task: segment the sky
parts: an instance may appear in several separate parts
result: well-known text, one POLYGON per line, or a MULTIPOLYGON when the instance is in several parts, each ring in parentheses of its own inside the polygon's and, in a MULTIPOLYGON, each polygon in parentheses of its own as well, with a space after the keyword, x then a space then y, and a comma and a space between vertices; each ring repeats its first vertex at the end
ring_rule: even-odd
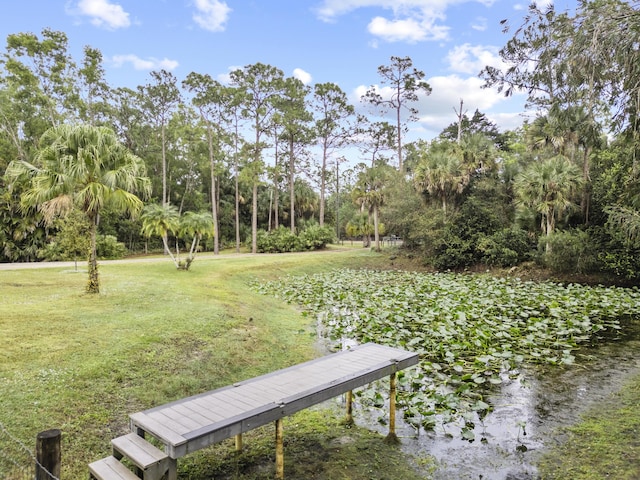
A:
MULTIPOLYGON (((477 74, 486 65, 501 66, 498 52, 511 36, 502 32, 501 20, 507 19, 514 28, 519 25, 527 11, 529 0, 22 0, 3 7, 0 17, 0 36, 5 48, 7 34, 29 32, 39 35, 46 28, 65 32, 69 41, 69 50, 77 64, 81 61, 83 48, 88 45, 102 51, 107 80, 111 86, 134 88, 151 82, 149 71, 164 69, 172 72, 180 82, 191 72, 206 74, 225 82, 231 70, 259 62, 277 67, 287 76, 295 76, 307 84, 330 82, 338 84, 358 109, 365 112, 360 96, 373 85, 380 85, 378 66, 390 64, 391 56, 410 57, 415 67, 423 72, 432 89, 431 96, 421 96, 418 106, 420 120, 410 126, 409 139, 431 139, 456 120, 456 111, 463 99, 463 111, 471 116, 477 108, 503 130, 516 128, 524 119, 524 95, 507 98, 494 90, 481 88, 483 81, 477 74)), ((540 7, 553 5, 559 10, 575 7, 577 0, 535 0, 540 7)))

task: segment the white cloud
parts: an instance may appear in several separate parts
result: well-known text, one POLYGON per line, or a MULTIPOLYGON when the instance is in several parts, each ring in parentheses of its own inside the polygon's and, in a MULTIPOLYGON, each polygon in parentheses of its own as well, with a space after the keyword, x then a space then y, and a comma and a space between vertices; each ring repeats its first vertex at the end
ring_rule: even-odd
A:
POLYGON ((214 32, 223 31, 226 23, 232 10, 224 1, 216 0, 195 0, 194 2, 197 12, 193 16, 193 20, 202 28, 214 32))
MULTIPOLYGON (((493 89, 483 89, 484 80, 476 77, 463 78, 455 75, 431 77, 428 81, 433 90, 431 95, 420 102, 419 109, 421 113, 420 122, 428 128, 439 132, 455 120, 454 107, 458 109, 460 100, 464 102, 463 111, 473 112, 477 109, 491 117, 490 110, 495 106, 508 100, 502 94, 493 89)), ((500 128, 506 128, 503 124, 496 122, 500 128)))
POLYGON ((420 22, 412 18, 408 18, 403 20, 388 20, 382 17, 376 17, 368 24, 368 31, 373 35, 381 38, 389 42, 404 41, 411 43, 427 40, 443 40, 447 38, 449 28, 441 25, 428 24, 424 21, 420 22))
POLYGON ((113 56, 111 60, 115 68, 121 67, 127 63, 131 64, 135 70, 149 71, 163 69, 169 71, 171 71, 178 67, 179 63, 175 60, 171 60, 166 58, 162 59, 158 59, 151 57, 147 59, 143 59, 133 54, 129 54, 125 55, 119 55, 113 56))
POLYGON ((109 0, 80 0, 75 8, 69 9, 69 13, 83 16, 87 16, 91 18, 91 23, 96 26, 111 29, 125 28, 131 25, 129 17, 129 13, 125 12, 121 5, 109 2, 109 0))
POLYGON ((477 75, 486 66, 491 66, 505 70, 506 67, 499 56, 499 48, 491 46, 473 45, 467 43, 453 47, 447 54, 446 59, 449 64, 449 70, 461 73, 477 75))
POLYGON ((218 81, 224 84, 230 84, 231 82, 231 72, 235 71, 236 70, 242 69, 243 67, 239 65, 231 65, 233 66, 229 66, 227 72, 218 74, 216 77, 218 81))
MULTIPOLYGON (((496 0, 323 0, 322 4, 315 11, 321 20, 329 22, 334 21, 340 16, 361 8, 377 8, 390 11, 391 15, 385 16, 377 15, 373 17, 368 25, 368 31, 373 35, 384 40, 391 42, 405 41, 411 43, 431 40, 439 41, 448 39, 449 27, 443 23, 446 19, 446 11, 449 6, 467 2, 481 3, 489 8, 496 0)), ((473 28, 483 28, 481 22, 476 24, 473 28)))
MULTIPOLYGON (((432 92, 429 96, 421 95, 418 102, 414 105, 419 111, 419 121, 410 125, 409 139, 423 138, 430 139, 436 136, 446 127, 457 119, 453 108, 459 108, 460 100, 464 102, 463 108, 470 116, 477 109, 497 124, 500 129, 512 129, 521 124, 523 120, 520 113, 506 113, 494 114, 491 109, 499 105, 503 111, 506 103, 512 101, 493 89, 483 89, 484 80, 476 77, 464 77, 454 74, 446 76, 437 76, 426 79, 432 88, 432 92)), ((355 89, 350 97, 351 101, 361 109, 365 111, 368 107, 358 103, 361 96, 370 88, 362 85, 355 89)), ((384 98, 390 98, 392 92, 391 88, 373 85, 377 92, 384 98)), ((386 120, 395 123, 394 112, 388 112, 386 120)), ((371 113, 369 107, 367 113, 371 113)))
POLYGON ((311 84, 312 78, 311 74, 299 68, 295 68, 293 71, 293 76, 298 79, 305 85, 311 84))
POLYGON ((477 17, 475 21, 471 26, 472 29, 479 31, 485 31, 487 28, 487 19, 483 17, 477 17))

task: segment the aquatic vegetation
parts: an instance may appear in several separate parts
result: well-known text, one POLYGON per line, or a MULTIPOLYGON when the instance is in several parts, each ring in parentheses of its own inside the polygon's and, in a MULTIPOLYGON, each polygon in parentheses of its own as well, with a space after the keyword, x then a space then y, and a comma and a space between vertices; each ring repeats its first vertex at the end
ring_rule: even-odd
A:
MULTIPOLYGON (((492 408, 485 400, 489 389, 516 374, 520 365, 571 366, 580 347, 619 334, 625 319, 640 317, 640 290, 624 288, 524 281, 489 276, 446 273, 432 274, 342 269, 327 273, 287 278, 255 286, 259 291, 299 305, 310 314, 317 315, 331 339, 349 338, 361 343, 372 341, 418 352, 422 358, 419 366, 399 374, 399 403, 404 407, 406 421, 428 429, 436 425, 436 415, 444 422, 463 419, 462 435, 473 439, 473 422, 482 417, 492 408)), ((375 406, 383 401, 378 390, 362 393, 375 406)))

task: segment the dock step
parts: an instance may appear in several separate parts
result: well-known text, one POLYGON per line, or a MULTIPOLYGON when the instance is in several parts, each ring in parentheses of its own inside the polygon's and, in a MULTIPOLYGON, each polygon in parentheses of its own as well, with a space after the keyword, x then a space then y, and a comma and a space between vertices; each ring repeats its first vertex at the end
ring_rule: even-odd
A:
POLYGON ((125 457, 128 459, 138 468, 142 478, 146 480, 158 480, 165 477, 169 480, 176 478, 176 461, 172 459, 163 451, 157 448, 142 437, 134 433, 129 434, 116 438, 111 441, 114 457, 119 460, 125 457))
POLYGON ((101 480, 139 480, 139 477, 130 470, 117 459, 112 456, 110 456, 89 464, 90 479, 101 480))

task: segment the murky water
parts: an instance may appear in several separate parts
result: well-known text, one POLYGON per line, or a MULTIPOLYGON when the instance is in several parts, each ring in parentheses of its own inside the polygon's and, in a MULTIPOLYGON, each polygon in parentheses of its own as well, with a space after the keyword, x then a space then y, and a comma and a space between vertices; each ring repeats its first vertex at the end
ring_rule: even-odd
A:
MULTIPOLYGON (((496 407, 480 422, 476 422, 475 431, 476 440, 469 442, 460 437, 458 428, 454 425, 439 427, 434 431, 418 430, 401 422, 396 430, 405 450, 423 461, 429 454, 435 461, 428 465, 426 477, 435 480, 532 480, 537 478, 536 462, 544 450, 565 440, 559 427, 572 425, 579 421, 581 413, 603 401, 632 377, 640 374, 640 321, 625 327, 625 337, 604 342, 596 348, 583 348, 576 355, 576 364, 565 369, 549 370, 543 373, 525 370, 516 378, 506 382, 490 397, 490 403, 496 407)), ((377 422, 380 412, 365 412, 361 409, 355 413, 357 423, 386 433, 386 428, 377 422)))

